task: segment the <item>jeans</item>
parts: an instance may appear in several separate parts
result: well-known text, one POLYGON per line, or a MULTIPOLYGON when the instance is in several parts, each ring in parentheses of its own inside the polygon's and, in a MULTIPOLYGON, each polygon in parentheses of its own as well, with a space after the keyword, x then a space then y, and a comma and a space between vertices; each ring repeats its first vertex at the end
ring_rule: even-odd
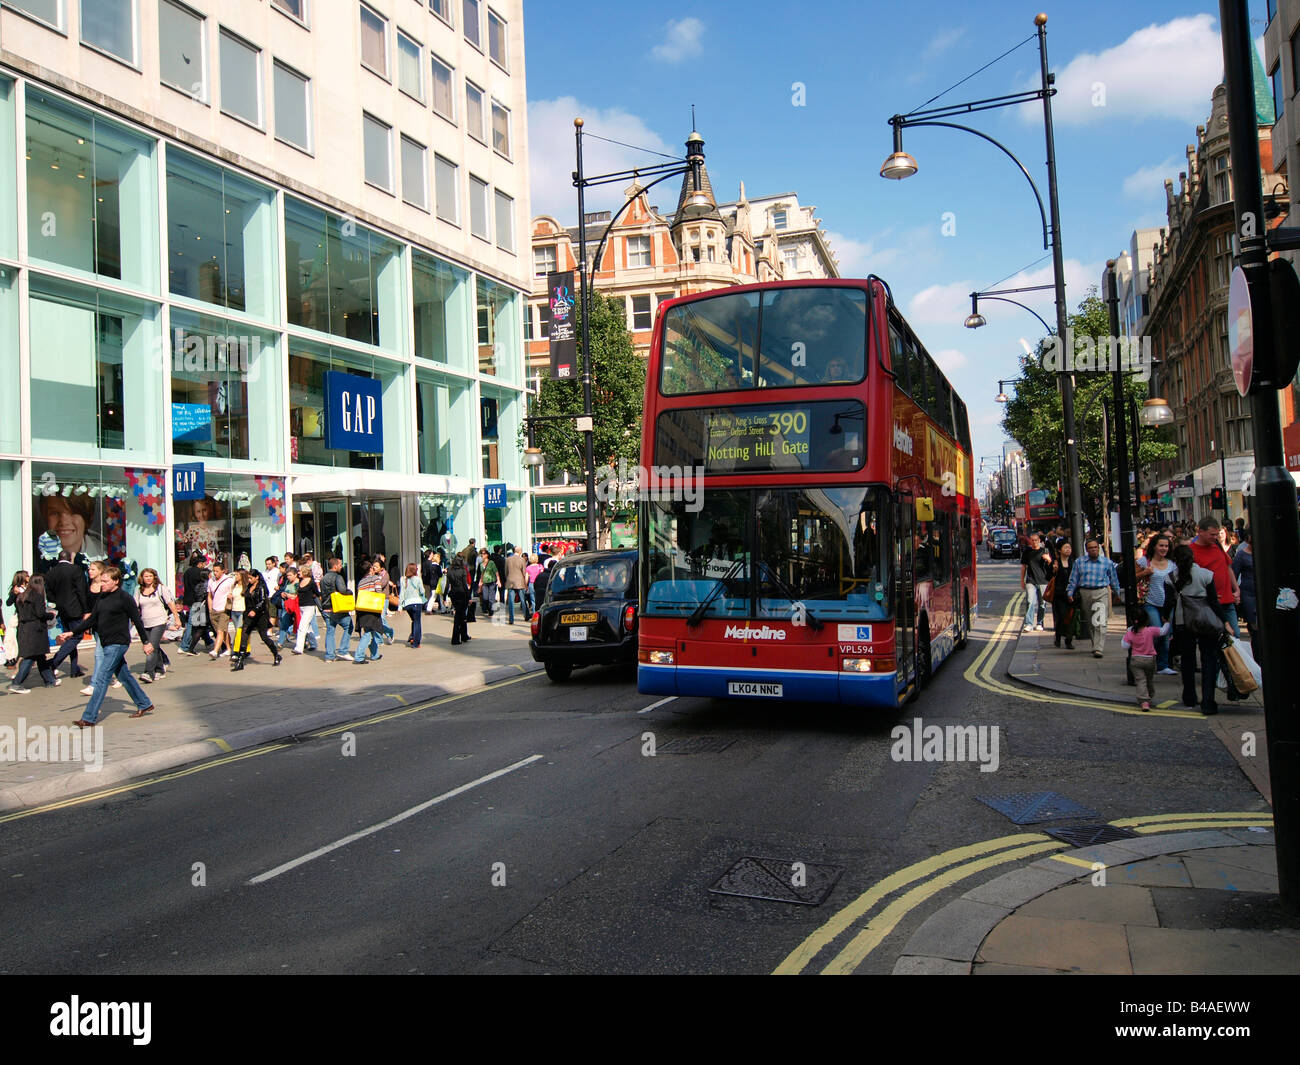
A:
POLYGON ((1183 702, 1190 706, 1197 705, 1195 685, 1196 675, 1196 655, 1198 647, 1201 655, 1202 671, 1201 699, 1200 706, 1202 710, 1216 708, 1216 686, 1218 671, 1218 655, 1219 635, 1214 633, 1204 634, 1195 633, 1190 627, 1183 626, 1177 630, 1181 659, 1181 668, 1183 684, 1183 702))
POLYGON ((1044 620, 1046 603, 1044 598, 1045 584, 1033 583, 1026 580, 1025 587, 1028 602, 1024 620, 1024 627, 1042 626, 1044 620))
POLYGON ((1223 607, 1225 621, 1230 625, 1236 638, 1240 639, 1238 608, 1236 604, 1229 604, 1223 607))
POLYGON ((192 620, 192 611, 187 613, 186 622, 181 641, 181 648, 186 651, 193 651, 196 643, 201 638, 209 649, 214 645, 208 634, 206 621, 201 625, 195 625, 192 620))
MULTIPOLYGON (((1171 636, 1160 637, 1155 641, 1157 654, 1157 670, 1170 668, 1170 652, 1171 636)), ((1161 612, 1161 608, 1148 603, 1144 605, 1147 616, 1151 625, 1159 627, 1164 626, 1165 620, 1161 612)))
POLYGON ((91 725, 96 722, 111 678, 117 676, 139 710, 145 710, 153 705, 124 660, 130 645, 123 644, 104 645, 102 654, 97 657, 92 680, 93 692, 82 719, 91 725))
POLYGON ((313 651, 316 643, 314 638, 315 622, 317 607, 313 605, 300 606, 300 618, 295 647, 295 651, 299 654, 303 653, 305 641, 310 634, 313 638, 313 651))
POLYGON ((22 658, 16 674, 12 682, 13 687, 21 687, 29 674, 33 664, 36 664, 38 671, 44 682, 48 686, 52 686, 56 679, 55 675, 51 667, 49 657, 44 655, 37 658, 22 658))
MULTIPOLYGON (((69 674, 72 678, 81 676, 85 671, 79 667, 77 652, 77 648, 81 640, 81 636, 76 636, 65 641, 55 652, 50 664, 51 670, 56 671, 65 659, 70 661, 69 674)), ((59 613, 59 621, 64 631, 67 631, 81 619, 59 613)))
POLYGON ((340 647, 337 652, 337 657, 349 657, 349 647, 353 631, 353 622, 350 614, 331 614, 324 614, 325 638, 325 661, 332 661, 336 658, 335 635, 335 627, 342 627, 344 632, 344 638, 340 647))
POLYGON ((519 600, 521 612, 528 616, 527 606, 524 600, 524 590, 520 589, 511 589, 507 588, 502 590, 508 606, 508 623, 514 624, 514 615, 515 599, 519 600))
POLYGON ((163 635, 166 630, 166 623, 146 629, 149 644, 159 647, 157 652, 149 652, 146 660, 145 673, 150 674, 156 674, 160 672, 162 666, 170 664, 170 660, 163 649, 163 635))
POLYGON ((360 632, 357 650, 354 658, 357 663, 366 659, 368 649, 370 661, 379 657, 380 633, 367 629, 360 632))
POLYGON ((389 624, 387 620, 388 616, 388 610, 386 606, 380 616, 380 622, 382 631, 384 636, 391 640, 395 637, 395 630, 389 624))
POLYGON ((415 647, 419 647, 422 640, 422 618, 423 604, 418 602, 407 606, 405 609, 411 619, 411 632, 410 641, 415 647))

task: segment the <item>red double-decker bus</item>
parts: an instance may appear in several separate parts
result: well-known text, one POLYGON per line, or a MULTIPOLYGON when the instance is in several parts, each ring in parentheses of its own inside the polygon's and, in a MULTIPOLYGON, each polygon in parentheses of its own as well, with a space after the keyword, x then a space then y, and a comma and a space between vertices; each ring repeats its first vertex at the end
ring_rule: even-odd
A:
POLYGON ((801 281, 745 286, 666 302, 656 321, 649 360, 642 449, 641 576, 638 690, 650 694, 805 700, 894 708, 921 690, 934 669, 968 637, 976 596, 971 450, 966 408, 896 309, 885 282, 873 277, 864 281, 801 281))

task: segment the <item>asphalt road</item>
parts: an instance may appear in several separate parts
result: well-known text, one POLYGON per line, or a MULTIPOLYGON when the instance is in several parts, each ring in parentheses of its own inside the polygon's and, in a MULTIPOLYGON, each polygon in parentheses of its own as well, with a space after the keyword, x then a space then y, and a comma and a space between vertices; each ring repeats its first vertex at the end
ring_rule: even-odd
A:
MULTIPOLYGON (((678 699, 643 713, 658 697, 639 695, 629 671, 582 669, 564 686, 535 674, 424 709, 213 762, 100 800, 0 823, 0 869, 7 929, 0 946, 2 973, 772 972, 807 936, 889 873, 940 852, 1021 831, 975 796, 1052 789, 1090 807, 1104 820, 1165 812, 1259 809, 1263 804, 1220 742, 1196 719, 1142 717, 1005 695, 965 677, 1018 586, 1014 564, 981 562, 980 616, 969 646, 940 668, 930 689, 896 719, 826 708, 678 699), (890 730, 919 716, 924 723, 999 726, 998 771, 981 773, 978 762, 895 761, 890 730), (708 890, 745 857, 770 859, 767 869, 803 868, 814 887, 826 865, 835 885, 819 906, 721 895, 708 890)), ((970 881, 908 911, 860 971, 888 972, 906 936, 970 881)), ((793 893, 758 876, 770 894, 793 893)))

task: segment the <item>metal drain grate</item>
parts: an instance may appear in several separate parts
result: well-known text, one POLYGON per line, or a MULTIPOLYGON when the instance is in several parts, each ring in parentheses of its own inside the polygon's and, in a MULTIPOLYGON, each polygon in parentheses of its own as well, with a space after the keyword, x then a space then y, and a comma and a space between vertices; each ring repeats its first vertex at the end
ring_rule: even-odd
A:
POLYGON ((1047 829, 1047 834, 1078 847, 1083 847, 1112 842, 1117 840, 1137 837, 1137 832, 1107 824, 1089 824, 1087 825, 1073 825, 1047 829))
POLYGON ((1054 792, 1046 791, 1031 793, 1012 793, 1001 796, 979 796, 977 800, 1008 817, 1014 824, 1030 824, 1066 818, 1099 818, 1097 813, 1066 797, 1054 792))
POLYGON ((842 867, 792 860, 747 856, 736 863, 709 888, 709 893, 811 906, 820 905, 828 896, 842 873, 842 867))
POLYGON ((696 737, 681 737, 670 740, 657 747, 657 753, 664 754, 680 754, 715 753, 724 750, 735 742, 733 738, 702 736, 696 737))

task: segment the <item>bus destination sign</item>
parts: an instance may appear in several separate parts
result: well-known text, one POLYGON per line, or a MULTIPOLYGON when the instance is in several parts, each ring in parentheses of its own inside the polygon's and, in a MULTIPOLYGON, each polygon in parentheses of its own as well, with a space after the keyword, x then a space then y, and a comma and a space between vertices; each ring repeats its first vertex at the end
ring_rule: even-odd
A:
POLYGON ((740 470, 780 468, 806 468, 809 457, 809 410, 798 407, 786 407, 778 409, 759 408, 717 409, 709 414, 705 470, 721 468, 740 470))

